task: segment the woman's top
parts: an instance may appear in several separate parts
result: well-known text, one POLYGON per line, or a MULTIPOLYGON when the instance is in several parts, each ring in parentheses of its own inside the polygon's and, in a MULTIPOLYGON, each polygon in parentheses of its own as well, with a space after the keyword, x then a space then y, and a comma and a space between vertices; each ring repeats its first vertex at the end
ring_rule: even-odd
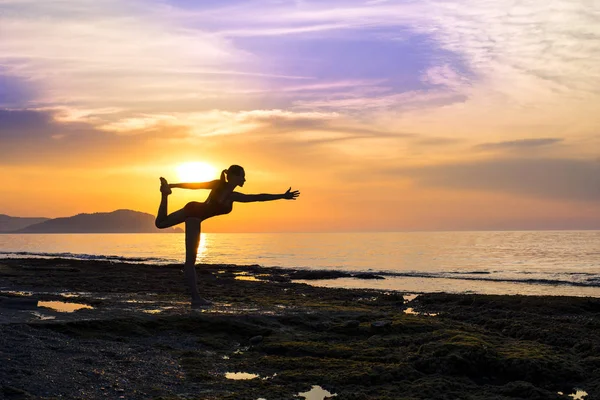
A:
POLYGON ((184 208, 188 217, 199 218, 203 220, 213 216, 227 214, 231 212, 233 207, 233 202, 229 198, 231 194, 227 194, 223 199, 219 199, 222 190, 220 187, 212 190, 205 202, 189 202, 184 208))

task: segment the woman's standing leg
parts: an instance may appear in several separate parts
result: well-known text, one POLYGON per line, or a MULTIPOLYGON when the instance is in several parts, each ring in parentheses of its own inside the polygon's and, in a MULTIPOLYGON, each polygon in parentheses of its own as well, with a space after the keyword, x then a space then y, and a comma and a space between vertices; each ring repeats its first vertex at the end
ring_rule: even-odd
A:
POLYGON ((186 257, 184 268, 184 273, 186 282, 190 289, 191 293, 191 304, 193 308, 200 307, 212 304, 213 303, 201 297, 198 291, 197 282, 197 276, 195 268, 195 264, 197 256, 197 252, 200 240, 201 226, 201 220, 197 218, 189 218, 185 220, 185 235, 186 257))

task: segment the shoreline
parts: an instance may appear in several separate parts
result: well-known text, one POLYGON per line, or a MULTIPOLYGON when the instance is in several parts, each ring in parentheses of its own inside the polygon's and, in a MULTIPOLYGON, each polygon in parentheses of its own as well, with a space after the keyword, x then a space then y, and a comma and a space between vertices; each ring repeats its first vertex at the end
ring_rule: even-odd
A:
POLYGON ((294 282, 314 270, 232 265, 197 265, 200 292, 216 303, 210 309, 190 310, 180 264, 160 265, 64 259, 0 259, 0 355, 9 362, 0 363, 1 394, 8 398, 117 398, 288 399, 318 386, 343 399, 572 399, 577 389, 587 392, 586 400, 600 398, 600 299, 588 297, 424 293, 415 298, 404 293, 369 289, 328 288, 294 282), (66 313, 48 307, 50 301, 91 306, 66 313), (237 371, 253 375, 226 375, 237 371), (254 379, 229 379, 255 376, 254 379))
MULTIPOLYGON (((287 279, 291 282, 302 283, 331 288, 366 289, 416 293, 492 294, 497 295, 506 295, 588 297, 600 298, 600 282, 596 279, 588 279, 588 281, 573 281, 555 278, 536 278, 522 279, 507 277, 492 277, 489 271, 443 271, 434 272, 375 270, 371 268, 364 270, 356 270, 339 268, 272 266, 264 266, 257 264, 197 263, 198 268, 261 268, 268 276, 270 271, 280 279, 287 279), (292 278, 289 274, 296 274, 292 278)), ((174 260, 160 259, 149 257, 132 257, 112 255, 90 255, 82 257, 68 253, 44 253, 10 252, 15 257, 0 257, 0 261, 5 260, 70 260, 86 262, 105 262, 135 265, 177 267, 182 264, 174 260)), ((576 273, 576 275, 591 275, 588 273, 576 273)))

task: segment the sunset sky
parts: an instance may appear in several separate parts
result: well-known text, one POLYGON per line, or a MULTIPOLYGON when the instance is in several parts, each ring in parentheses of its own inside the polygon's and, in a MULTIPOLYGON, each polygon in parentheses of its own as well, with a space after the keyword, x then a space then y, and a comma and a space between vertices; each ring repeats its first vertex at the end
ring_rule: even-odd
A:
MULTIPOLYGON (((158 176, 180 182, 182 164, 199 161, 215 168, 214 178, 231 163, 246 167, 245 193, 282 193, 290 186, 303 192, 298 200, 234 205, 234 212, 203 223, 206 232, 466 230, 541 229, 600 229, 600 2, 583 0, 518 1, 500 0, 355 1, 103 0, 0 0, 0 213, 14 216, 56 217, 126 208, 155 214, 160 199, 158 176)), ((171 211, 191 200, 203 200, 208 192, 175 189, 169 207, 171 211)))

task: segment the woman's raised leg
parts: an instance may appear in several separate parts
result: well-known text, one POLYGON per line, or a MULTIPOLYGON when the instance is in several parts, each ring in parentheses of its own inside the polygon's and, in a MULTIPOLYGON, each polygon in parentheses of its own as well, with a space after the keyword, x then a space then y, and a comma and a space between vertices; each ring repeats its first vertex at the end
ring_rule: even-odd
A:
POLYGON ((181 223, 185 222, 185 213, 183 210, 179 210, 167 216, 168 202, 168 197, 171 193, 171 190, 166 180, 161 177, 161 186, 160 190, 161 192, 161 200, 155 222, 155 226, 160 229, 168 228, 181 223))
POLYGON ((197 256, 197 252, 200 240, 201 226, 201 220, 197 218, 189 218, 185 220, 185 235, 186 257, 184 268, 184 273, 186 282, 191 292, 191 304, 192 308, 196 308, 212 304, 213 303, 201 297, 198 291, 197 282, 197 276, 195 268, 195 264, 197 256))

